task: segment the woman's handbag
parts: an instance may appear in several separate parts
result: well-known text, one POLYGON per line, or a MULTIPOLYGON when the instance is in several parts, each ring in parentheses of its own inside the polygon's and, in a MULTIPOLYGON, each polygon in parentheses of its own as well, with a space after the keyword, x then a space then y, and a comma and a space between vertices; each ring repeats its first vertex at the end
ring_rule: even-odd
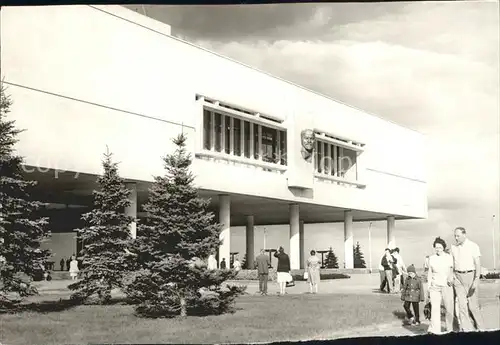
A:
POLYGON ((304 280, 308 280, 309 275, 307 271, 305 271, 303 275, 304 280))

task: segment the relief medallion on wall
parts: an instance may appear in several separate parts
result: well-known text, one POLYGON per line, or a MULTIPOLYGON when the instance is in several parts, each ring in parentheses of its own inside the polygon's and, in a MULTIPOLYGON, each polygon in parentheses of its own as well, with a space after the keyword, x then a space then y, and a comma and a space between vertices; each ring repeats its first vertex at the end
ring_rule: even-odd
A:
POLYGON ((304 160, 310 163, 312 162, 313 154, 314 153, 315 135, 314 131, 310 129, 305 129, 301 131, 301 153, 304 160))

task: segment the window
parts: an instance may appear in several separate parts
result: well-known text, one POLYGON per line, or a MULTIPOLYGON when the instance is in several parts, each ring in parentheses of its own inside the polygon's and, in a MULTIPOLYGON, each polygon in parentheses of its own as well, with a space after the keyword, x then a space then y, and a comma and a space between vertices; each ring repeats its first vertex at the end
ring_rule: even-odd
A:
POLYGON ((244 155, 246 158, 250 158, 250 141, 247 139, 250 138, 250 127, 253 124, 247 121, 242 121, 242 125, 244 128, 244 155))
POLYGON ((223 134, 222 127, 222 118, 223 116, 221 114, 215 113, 215 151, 217 152, 221 152, 222 132, 223 134))
POLYGON ((209 134, 211 129, 211 125, 212 121, 211 114, 208 110, 204 110, 204 132, 203 145, 204 149, 210 150, 211 149, 210 136, 209 134))
POLYGON ((259 127, 261 127, 257 124, 254 123, 252 124, 253 128, 253 133, 254 151, 254 159, 259 159, 261 156, 261 152, 259 148, 260 143, 259 140, 259 127))
POLYGON ((262 153, 264 161, 274 163, 279 163, 276 161, 279 142, 278 143, 277 136, 278 130, 269 128, 262 128, 262 153))
POLYGON ((330 143, 317 140, 316 143, 316 157, 315 168, 316 172, 326 175, 345 178, 352 180, 357 180, 357 170, 356 166, 357 152, 352 150, 334 145, 330 143))
POLYGON ((234 131, 234 155, 241 156, 241 151, 242 153, 241 146, 241 137, 242 139, 241 132, 241 120, 239 119, 234 119, 233 129, 234 131))
POLYGON ((225 153, 228 154, 230 153, 231 139, 231 130, 230 123, 232 119, 232 118, 225 116, 223 116, 224 122, 224 127, 225 131, 224 136, 224 141, 225 153))
POLYGON ((283 165, 287 165, 287 132, 285 131, 280 131, 280 139, 279 154, 278 158, 280 158, 280 164, 283 165))
POLYGON ((287 140, 286 131, 266 126, 266 125, 227 115, 205 109, 203 115, 203 148, 207 150, 250 159, 262 161, 275 164, 287 165, 286 155, 287 149, 286 150, 287 140))

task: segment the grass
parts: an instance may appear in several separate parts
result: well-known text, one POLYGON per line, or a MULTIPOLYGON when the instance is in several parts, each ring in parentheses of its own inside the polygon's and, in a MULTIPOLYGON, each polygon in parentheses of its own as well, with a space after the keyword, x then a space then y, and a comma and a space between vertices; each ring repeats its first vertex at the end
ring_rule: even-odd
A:
POLYGON ((168 319, 145 319, 134 316, 132 306, 116 304, 108 306, 83 306, 59 308, 58 311, 46 312, 48 305, 53 304, 49 308, 59 305, 59 296, 48 296, 44 298, 45 308, 40 307, 41 298, 37 297, 37 303, 21 313, 0 315, 0 323, 2 327, 0 342, 7 344, 35 344, 90 343, 240 343, 307 339, 326 333, 395 321, 394 310, 402 309, 400 299, 385 295, 368 295, 364 296, 336 294, 322 295, 300 295, 283 296, 244 296, 238 299, 236 313, 217 316, 168 319))
MULTIPOLYGON (((373 293, 357 294, 334 293, 313 295, 305 294, 288 295, 283 297, 247 295, 238 299, 236 313, 217 316, 153 320, 136 317, 131 306, 118 303, 108 306, 81 306, 73 307, 65 302, 71 293, 65 289, 55 293, 43 293, 29 299, 24 311, 16 314, 0 314, 0 343, 7 344, 114 343, 241 343, 283 341, 325 337, 341 331, 356 335, 349 330, 395 322, 401 318, 403 309, 399 296, 376 293, 375 287, 373 293)), ((481 284, 479 292, 481 305, 498 305, 499 284, 481 284)))

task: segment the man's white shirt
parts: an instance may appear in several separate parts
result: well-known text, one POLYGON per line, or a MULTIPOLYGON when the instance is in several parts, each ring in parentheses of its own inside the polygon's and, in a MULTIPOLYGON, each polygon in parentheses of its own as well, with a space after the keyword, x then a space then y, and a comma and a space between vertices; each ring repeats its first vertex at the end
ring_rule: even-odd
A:
POLYGON ((451 252, 453 258, 454 268, 457 271, 470 271, 475 270, 474 258, 481 256, 480 250, 478 245, 466 238, 462 244, 458 244, 452 245, 451 252))

